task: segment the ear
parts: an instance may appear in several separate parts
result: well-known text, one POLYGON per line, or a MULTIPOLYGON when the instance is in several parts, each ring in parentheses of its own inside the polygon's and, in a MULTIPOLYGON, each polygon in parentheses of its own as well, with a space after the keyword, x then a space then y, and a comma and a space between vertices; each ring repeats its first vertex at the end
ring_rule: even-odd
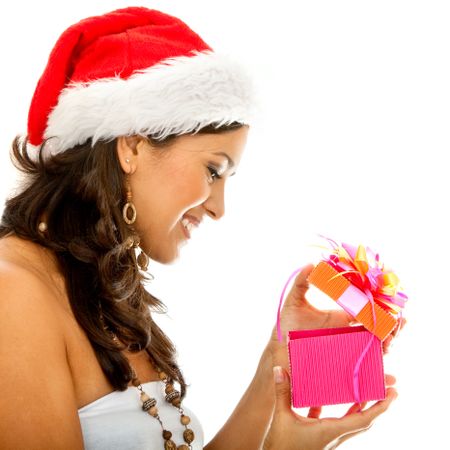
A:
POLYGON ((118 159, 123 171, 126 173, 131 174, 136 170, 137 164, 137 157, 141 146, 144 142, 144 138, 142 136, 134 135, 132 136, 119 136, 117 139, 117 144, 116 148, 117 154, 118 159))

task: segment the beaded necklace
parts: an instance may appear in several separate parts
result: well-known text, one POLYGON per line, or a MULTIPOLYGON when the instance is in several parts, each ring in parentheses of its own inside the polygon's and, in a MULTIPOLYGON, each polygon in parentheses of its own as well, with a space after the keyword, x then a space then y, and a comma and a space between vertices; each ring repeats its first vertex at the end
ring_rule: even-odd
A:
MULTIPOLYGON (((132 385, 140 391, 140 397, 143 411, 158 420, 162 429, 162 434, 164 441, 164 450, 192 450, 191 444, 195 438, 194 431, 187 426, 191 420, 189 416, 185 415, 181 403, 181 395, 179 391, 175 389, 173 383, 162 369, 157 365, 152 357, 148 354, 149 359, 158 374, 159 378, 165 385, 165 400, 179 410, 180 414, 180 422, 185 428, 183 435, 184 441, 187 443, 178 445, 172 440, 172 432, 165 429, 157 408, 157 400, 151 397, 143 390, 142 385, 134 369, 128 360, 132 374, 132 385)), ((117 336, 105 325, 102 312, 100 308, 100 318, 103 324, 104 329, 110 334, 114 342, 119 342, 117 336)))
POLYGON ((180 392, 175 389, 166 373, 157 366, 149 355, 149 359, 152 360, 153 365, 158 373, 159 377, 165 384, 165 400, 170 403, 180 411, 180 422, 185 428, 183 435, 184 441, 188 444, 182 444, 178 446, 171 439, 172 433, 164 428, 156 406, 157 400, 148 396, 143 389, 140 381, 131 365, 133 378, 132 379, 132 384, 140 390, 140 399, 142 403, 142 409, 150 415, 156 418, 160 423, 162 430, 162 435, 165 441, 164 446, 164 450, 192 450, 191 444, 195 437, 193 430, 187 427, 191 420, 189 416, 185 415, 181 405, 180 392))

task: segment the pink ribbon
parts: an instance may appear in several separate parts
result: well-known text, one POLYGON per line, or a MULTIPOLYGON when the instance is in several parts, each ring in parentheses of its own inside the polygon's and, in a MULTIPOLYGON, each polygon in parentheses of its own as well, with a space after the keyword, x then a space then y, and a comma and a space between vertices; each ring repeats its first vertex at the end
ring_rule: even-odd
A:
POLYGON ((345 311, 353 317, 356 317, 367 304, 368 300, 367 296, 359 289, 353 285, 350 284, 344 292, 335 302, 342 307, 345 311))
MULTIPOLYGON (((361 403, 360 397, 359 384, 359 374, 360 366, 366 354, 370 348, 376 336, 372 333, 369 341, 364 349, 361 354, 355 366, 353 376, 353 382, 354 392, 357 403, 361 403)), ((376 330, 376 317, 374 304, 374 300, 372 294, 367 288, 365 292, 368 297, 372 307, 373 320, 374 324, 373 329, 376 330)))
POLYGON ((303 267, 294 271, 289 278, 284 287, 281 294, 277 315, 277 333, 278 341, 282 343, 282 338, 280 320, 280 316, 282 303, 285 292, 288 285, 293 277, 303 269, 303 267))
MULTIPOLYGON (((361 403, 360 397, 359 384, 359 373, 361 364, 366 354, 370 348, 376 336, 373 334, 359 357, 357 362, 356 362, 353 374, 353 385, 354 393, 357 403, 361 403)), ((281 312, 281 308, 285 292, 289 284, 293 277, 303 270, 303 266, 302 268, 297 269, 291 274, 283 288, 280 298, 277 314, 277 324, 276 322, 278 342, 282 342, 282 336, 280 320, 281 312)), ((376 327, 376 318, 373 295, 367 288, 365 292, 370 302, 371 302, 374 326, 374 331, 376 327)))

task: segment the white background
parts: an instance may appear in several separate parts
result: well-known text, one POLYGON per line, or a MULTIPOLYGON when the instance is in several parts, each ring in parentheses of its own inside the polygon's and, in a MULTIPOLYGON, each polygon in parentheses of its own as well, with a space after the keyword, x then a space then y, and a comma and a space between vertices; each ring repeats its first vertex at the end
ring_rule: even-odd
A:
MULTIPOLYGON (((174 264, 165 266, 152 262, 149 270, 156 278, 148 288, 167 305, 169 314, 154 316, 177 346, 180 364, 189 384, 186 405, 194 410, 204 425, 206 444, 227 420, 251 379, 275 321, 281 289, 293 270, 309 262, 317 262, 318 251, 308 245, 318 243, 317 232, 353 244, 363 243, 377 250, 386 264, 396 270, 410 299, 406 311, 408 324, 385 359, 386 372, 396 375, 399 398, 369 431, 346 442, 342 447, 349 449, 444 448, 446 424, 448 420, 448 326, 450 313, 448 288, 449 222, 448 212, 449 172, 450 66, 449 62, 450 24, 448 1, 331 1, 224 2, 192 1, 144 2, 140 4, 179 16, 216 50, 229 51, 246 62, 253 73, 263 107, 260 119, 251 129, 247 147, 236 176, 227 181, 225 217, 219 222, 205 221, 174 264)), ((65 28, 82 18, 138 3, 129 1, 41 2, 14 1, 3 4, 0 20, 2 67, 1 73, 0 195, 3 202, 14 183, 14 171, 7 155, 14 134, 25 132, 29 102, 53 44, 65 28)), ((310 300, 319 307, 333 307, 311 287, 310 300)), ((325 416, 343 412, 339 407, 324 407, 325 416)))

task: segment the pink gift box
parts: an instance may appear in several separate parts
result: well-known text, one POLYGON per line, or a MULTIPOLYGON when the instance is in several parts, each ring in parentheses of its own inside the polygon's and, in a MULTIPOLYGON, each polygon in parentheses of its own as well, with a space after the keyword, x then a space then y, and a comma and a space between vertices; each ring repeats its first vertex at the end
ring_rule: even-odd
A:
POLYGON ((296 408, 358 402, 357 394, 361 402, 385 399, 386 395, 382 349, 382 342, 362 326, 318 329, 306 330, 296 330, 288 332, 288 347, 291 378, 291 396, 292 406, 296 408))

